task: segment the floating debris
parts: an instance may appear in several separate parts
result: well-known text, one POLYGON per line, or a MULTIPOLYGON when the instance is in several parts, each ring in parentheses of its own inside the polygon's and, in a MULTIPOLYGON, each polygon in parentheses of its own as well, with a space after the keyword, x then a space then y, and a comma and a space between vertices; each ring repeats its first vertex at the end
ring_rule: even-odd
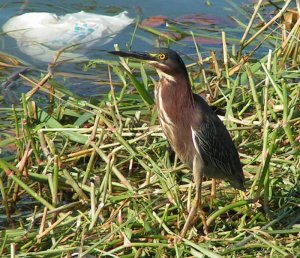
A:
POLYGON ((53 13, 37 12, 25 13, 21 15, 13 17, 6 22, 2 27, 3 31, 16 40, 19 48, 22 52, 30 56, 35 59, 45 62, 51 62, 56 55, 57 51, 64 49, 64 53, 60 56, 65 59, 83 58, 85 56, 81 51, 94 45, 100 46, 106 44, 111 41, 116 34, 125 28, 135 20, 130 18, 125 11, 115 16, 108 16, 82 12, 68 14, 60 16, 53 13), (76 50, 76 53, 70 53, 75 49, 71 46, 80 46, 80 50, 76 50))

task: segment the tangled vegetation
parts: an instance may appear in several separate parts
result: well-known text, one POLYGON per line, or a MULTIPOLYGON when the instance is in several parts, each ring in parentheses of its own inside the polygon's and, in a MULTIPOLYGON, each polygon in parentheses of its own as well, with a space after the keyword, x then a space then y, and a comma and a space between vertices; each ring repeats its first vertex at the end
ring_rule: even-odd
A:
MULTIPOLYGON (((265 7, 259 1, 248 24, 239 24, 246 29, 238 47, 228 49, 226 33, 222 32, 222 53, 211 53, 205 57, 195 42, 197 56, 189 58, 188 70, 194 92, 205 95, 208 102, 222 117, 238 148, 246 179, 247 192, 238 192, 224 182, 217 182, 217 195, 213 199, 210 194, 211 180, 207 179, 203 186, 204 205, 210 230, 208 236, 203 234, 201 222, 196 223, 185 238, 178 237, 185 222, 194 192, 191 173, 176 157, 170 148, 158 124, 152 93, 155 86, 154 72, 138 62, 121 58, 113 61, 101 60, 91 62, 87 67, 108 67, 110 91, 103 99, 91 102, 76 97, 55 81, 55 67, 58 62, 49 65, 49 72, 38 80, 27 74, 20 74, 21 79, 32 85, 32 90, 22 95, 19 106, 1 109, 6 115, 4 125, 10 129, 2 132, 0 146, 3 154, 0 160, 0 187, 2 199, 0 209, 0 256, 23 257, 134 257, 296 257, 300 252, 300 154, 300 80, 300 30, 299 5, 296 11, 287 9, 292 1, 286 1, 279 11, 269 20, 263 20, 260 11, 265 7), (43 92, 43 99, 34 98, 39 92, 43 92), (256 53, 262 49, 268 49, 265 54, 262 50, 258 59, 256 53)), ((176 40, 152 28, 140 27, 158 36, 172 46, 176 40)), ((168 30, 186 36, 197 37, 196 33, 182 30, 173 24, 168 30)), ((3 56, 0 66, 25 67, 3 56)))

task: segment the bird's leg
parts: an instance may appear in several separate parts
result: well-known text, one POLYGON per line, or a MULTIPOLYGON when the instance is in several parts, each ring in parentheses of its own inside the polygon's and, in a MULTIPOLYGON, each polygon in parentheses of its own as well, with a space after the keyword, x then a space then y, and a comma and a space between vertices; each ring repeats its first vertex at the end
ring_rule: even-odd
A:
POLYGON ((208 233, 208 229, 207 225, 204 211, 202 209, 202 198, 201 191, 202 185, 203 175, 198 158, 195 155, 193 162, 193 175, 196 192, 195 197, 193 201, 192 206, 185 224, 181 233, 181 237, 185 237, 185 236, 187 232, 193 224, 192 221, 198 217, 197 212, 199 208, 199 213, 202 220, 203 225, 204 229, 204 233, 206 234, 208 233))
POLYGON ((192 206, 190 212, 189 211, 188 217, 185 223, 180 235, 182 236, 180 237, 185 237, 187 232, 193 224, 192 222, 195 218, 196 217, 197 217, 198 202, 194 199, 192 203, 192 206))
POLYGON ((195 167, 193 167, 193 171, 194 177, 196 173, 197 175, 197 180, 195 180, 196 188, 196 195, 195 197, 196 201, 198 204, 197 206, 200 217, 202 221, 204 233, 206 236, 208 233, 208 227, 206 221, 206 215, 202 208, 202 186, 203 176, 202 169, 200 168, 196 168, 198 169, 194 171, 195 167))
POLYGON ((213 178, 212 181, 211 191, 210 202, 210 209, 214 208, 213 207, 213 202, 215 198, 216 194, 216 179, 213 178))

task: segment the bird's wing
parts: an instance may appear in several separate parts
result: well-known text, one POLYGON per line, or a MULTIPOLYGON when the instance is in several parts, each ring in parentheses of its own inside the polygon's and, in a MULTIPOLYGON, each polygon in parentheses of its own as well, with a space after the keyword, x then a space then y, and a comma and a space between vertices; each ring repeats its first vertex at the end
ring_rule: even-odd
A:
POLYGON ((208 166, 213 166, 225 175, 230 178, 236 173, 236 168, 239 161, 237 152, 234 145, 231 140, 230 136, 223 124, 215 114, 213 114, 215 117, 207 119, 208 120, 202 122, 200 127, 196 128, 192 128, 192 131, 194 144, 199 154, 202 158, 205 165, 208 166))

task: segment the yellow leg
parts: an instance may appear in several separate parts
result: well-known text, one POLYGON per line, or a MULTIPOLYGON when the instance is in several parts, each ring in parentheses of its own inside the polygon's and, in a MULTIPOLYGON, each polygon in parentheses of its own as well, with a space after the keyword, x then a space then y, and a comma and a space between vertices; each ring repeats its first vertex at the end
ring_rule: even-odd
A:
POLYGON ((207 235, 208 233, 208 227, 206 221, 206 215, 202 208, 202 183, 203 179, 202 172, 201 173, 197 172, 201 175, 200 176, 198 190, 197 189, 197 185, 195 190, 199 192, 198 193, 196 192, 196 197, 198 200, 198 210, 200 217, 202 221, 204 234, 207 235))
POLYGON ((181 237, 185 237, 185 236, 187 232, 191 227, 198 216, 198 211, 203 224, 204 232, 206 235, 208 232, 208 228, 204 211, 202 209, 202 199, 201 190, 202 186, 203 174, 200 165, 199 160, 195 155, 193 162, 193 175, 196 192, 195 197, 193 201, 192 206, 187 219, 185 223, 181 233, 181 237))
POLYGON ((197 217, 198 202, 194 199, 192 205, 192 206, 187 219, 182 230, 180 235, 184 238, 185 237, 187 232, 193 224, 192 222, 195 218, 196 217, 197 217))
POLYGON ((216 196, 216 179, 212 179, 211 193, 210 202, 210 207, 212 210, 213 206, 213 202, 216 196))

